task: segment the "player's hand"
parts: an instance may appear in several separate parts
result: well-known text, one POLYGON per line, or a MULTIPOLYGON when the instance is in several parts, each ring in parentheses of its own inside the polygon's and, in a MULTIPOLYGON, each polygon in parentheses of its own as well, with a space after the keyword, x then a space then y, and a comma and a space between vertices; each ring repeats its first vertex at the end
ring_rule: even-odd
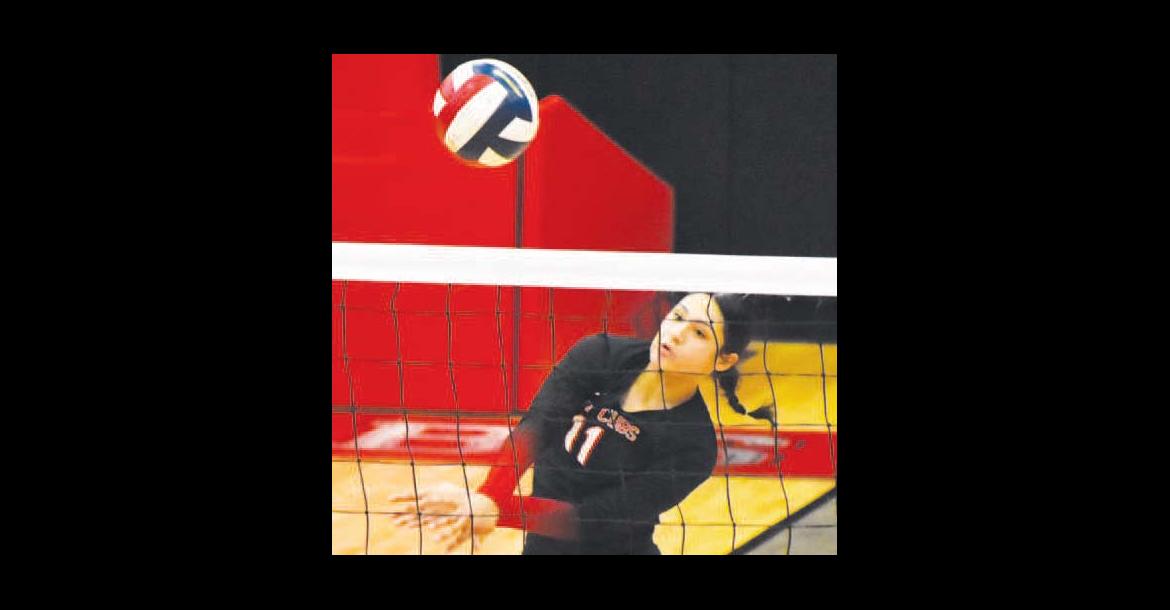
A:
POLYGON ((445 484, 440 486, 429 488, 420 488, 417 499, 413 492, 396 495, 389 498, 389 510, 393 515, 389 521, 396 526, 418 527, 422 525, 433 527, 437 524, 453 520, 456 516, 461 506, 467 507, 466 491, 454 486, 445 484))
POLYGON ((391 517, 391 523, 401 527, 424 528, 431 537, 447 553, 456 550, 474 536, 476 549, 481 547, 484 538, 495 529, 498 518, 498 508, 491 498, 481 493, 473 491, 469 493, 464 487, 448 484, 443 484, 420 489, 417 497, 412 493, 401 494, 390 498, 391 512, 398 513, 391 517), (471 503, 469 512, 468 507, 469 495, 471 503))
POLYGON ((437 524, 435 528, 438 543, 449 553, 453 552, 465 546, 470 538, 474 537, 474 548, 482 549, 484 538, 495 529, 498 519, 498 507, 490 497, 478 492, 471 492, 471 515, 462 515, 457 519, 437 524))

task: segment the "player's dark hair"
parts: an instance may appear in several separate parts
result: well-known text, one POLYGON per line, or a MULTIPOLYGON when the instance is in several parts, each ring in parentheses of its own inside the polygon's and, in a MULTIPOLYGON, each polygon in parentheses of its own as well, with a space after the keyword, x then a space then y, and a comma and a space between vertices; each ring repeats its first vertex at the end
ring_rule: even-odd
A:
POLYGON ((738 365, 754 354, 747 349, 753 333, 755 321, 748 295, 742 294, 717 293, 712 295, 714 301, 719 307, 723 315, 724 321, 723 343, 719 347, 719 354, 739 354, 739 359, 736 365, 722 372, 715 371, 718 384, 723 390, 732 408, 740 414, 747 414, 746 408, 740 403, 736 390, 740 376, 738 365))

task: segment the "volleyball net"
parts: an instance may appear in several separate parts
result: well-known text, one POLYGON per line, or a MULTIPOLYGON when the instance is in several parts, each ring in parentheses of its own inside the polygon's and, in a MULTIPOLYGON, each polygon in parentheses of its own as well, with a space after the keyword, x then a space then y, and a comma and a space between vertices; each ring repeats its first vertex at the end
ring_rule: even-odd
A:
MULTIPOLYGON (((744 412, 733 408, 716 383, 698 385, 716 431, 717 462, 709 478, 684 500, 660 515, 653 539, 663 554, 722 554, 743 551, 768 539, 790 554, 799 533, 798 516, 836 489, 836 412, 836 259, 343 243, 332 244, 332 361, 333 550, 334 554, 519 554, 525 529, 500 527, 484 538, 449 552, 420 526, 402 527, 393 519, 399 512, 388 498, 434 485, 453 485, 475 491, 492 466, 501 465, 501 451, 554 367, 581 339, 600 333, 651 340, 678 299, 695 292, 750 294, 753 334, 736 391, 744 412)), ((532 470, 520 477, 520 494, 531 494, 532 470)), ((473 513, 467 504, 451 508, 457 514, 473 513)))

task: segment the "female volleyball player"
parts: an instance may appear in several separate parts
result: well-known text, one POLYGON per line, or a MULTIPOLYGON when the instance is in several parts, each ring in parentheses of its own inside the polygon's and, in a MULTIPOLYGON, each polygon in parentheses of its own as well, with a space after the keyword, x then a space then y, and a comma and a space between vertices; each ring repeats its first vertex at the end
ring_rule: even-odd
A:
POLYGON ((651 341, 601 334, 581 339, 553 370, 513 434, 514 445, 505 443, 495 465, 478 492, 450 485, 392 498, 400 515, 393 520, 400 525, 418 525, 418 512, 444 549, 453 550, 475 536, 477 543, 496 527, 524 528, 527 532, 523 554, 660 554, 651 537, 660 514, 678 504, 710 476, 716 461, 716 434, 699 388, 705 380, 716 379, 735 410, 745 412, 734 391, 738 381, 737 363, 744 358, 750 330, 742 295, 692 293, 681 299, 662 322, 658 333, 651 341), (531 463, 534 467, 533 496, 516 496, 518 478, 531 463), (471 515, 452 514, 465 511, 470 499, 471 515))

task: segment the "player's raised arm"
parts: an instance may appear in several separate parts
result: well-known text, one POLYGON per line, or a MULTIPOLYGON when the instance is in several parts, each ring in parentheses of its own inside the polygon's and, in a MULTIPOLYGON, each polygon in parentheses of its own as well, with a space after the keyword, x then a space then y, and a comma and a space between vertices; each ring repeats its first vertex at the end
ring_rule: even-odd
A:
POLYGON ((534 399, 529 410, 511 436, 511 442, 505 443, 480 491, 492 499, 500 510, 499 527, 524 527, 528 531, 559 538, 575 537, 575 512, 570 504, 545 498, 518 496, 518 481, 533 463, 550 438, 554 438, 557 425, 572 416, 578 406, 590 396, 590 390, 596 383, 595 377, 602 368, 608 355, 607 336, 595 335, 580 340, 554 369, 534 399))

